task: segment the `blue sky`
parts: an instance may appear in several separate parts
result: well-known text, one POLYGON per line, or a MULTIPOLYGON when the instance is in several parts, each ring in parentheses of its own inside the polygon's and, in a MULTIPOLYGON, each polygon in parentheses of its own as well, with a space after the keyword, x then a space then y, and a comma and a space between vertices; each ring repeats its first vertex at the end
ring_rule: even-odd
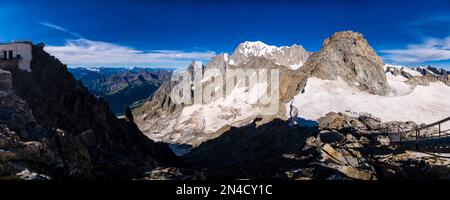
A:
POLYGON ((206 60, 216 53, 225 52, 231 53, 238 44, 244 41, 260 41, 275 46, 298 44, 303 45, 308 51, 318 51, 324 39, 337 31, 352 30, 363 33, 373 47, 383 58, 386 63, 417 65, 428 64, 446 67, 450 65, 450 0, 402 1, 311 0, 299 1, 240 1, 234 0, 220 1, 141 1, 137 0, 131 1, 42 1, 0 0, 0 41, 7 41, 17 39, 24 39, 45 43, 49 51, 71 66, 81 65, 90 66, 139 66, 162 67, 183 67, 191 60, 206 60))

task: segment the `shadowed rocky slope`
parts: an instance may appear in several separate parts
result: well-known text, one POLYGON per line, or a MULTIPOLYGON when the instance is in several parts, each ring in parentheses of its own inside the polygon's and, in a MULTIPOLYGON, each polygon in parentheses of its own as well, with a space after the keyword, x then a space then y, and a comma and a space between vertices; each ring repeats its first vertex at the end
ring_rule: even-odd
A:
POLYGON ((41 47, 33 46, 32 72, 21 71, 14 66, 4 68, 10 72, 12 92, 7 97, 17 102, 8 104, 2 99, 1 111, 2 115, 1 124, 3 124, 1 140, 10 141, 3 147, 14 156, 1 158, 4 176, 17 177, 17 173, 26 170, 46 175, 51 178, 127 178, 139 176, 143 170, 155 167, 174 158, 172 152, 164 145, 155 143, 143 135, 135 124, 123 119, 117 119, 104 101, 100 101, 88 92, 86 88, 69 73, 66 66, 48 54, 41 47), (29 143, 35 144, 30 151, 29 143), (21 149, 27 153, 21 154, 21 149))
POLYGON ((307 137, 313 135, 316 129, 305 127, 291 127, 284 121, 277 119, 266 124, 257 127, 255 123, 239 128, 233 128, 223 134, 217 138, 206 142, 201 145, 188 154, 183 156, 186 166, 200 170, 203 168, 207 168, 211 179, 212 178, 224 179, 229 178, 266 178, 279 176, 282 170, 300 164, 294 160, 285 159, 285 156, 297 151, 305 145, 307 137))

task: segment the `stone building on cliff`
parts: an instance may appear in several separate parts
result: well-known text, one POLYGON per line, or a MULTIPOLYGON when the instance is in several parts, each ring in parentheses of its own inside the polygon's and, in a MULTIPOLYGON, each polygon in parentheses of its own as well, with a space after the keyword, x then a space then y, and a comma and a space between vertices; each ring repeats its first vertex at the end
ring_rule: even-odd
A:
POLYGON ((22 70, 31 71, 30 66, 30 65, 32 58, 32 43, 27 41, 14 41, 10 43, 0 43, 0 67, 5 65, 9 65, 17 63, 18 68, 22 70))

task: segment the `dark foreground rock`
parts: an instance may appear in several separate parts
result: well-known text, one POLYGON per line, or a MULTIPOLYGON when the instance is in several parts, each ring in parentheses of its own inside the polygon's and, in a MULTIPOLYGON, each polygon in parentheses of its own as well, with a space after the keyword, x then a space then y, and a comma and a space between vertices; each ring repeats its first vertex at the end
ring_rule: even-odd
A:
POLYGON ((396 127, 401 126, 413 128, 418 126, 411 122, 390 122, 382 123, 377 119, 370 116, 351 117, 341 113, 331 113, 321 118, 319 128, 289 126, 287 122, 280 120, 276 120, 260 126, 253 124, 239 128, 233 128, 222 135, 201 145, 183 157, 184 165, 176 169, 166 169, 149 172, 151 179, 194 179, 264 179, 327 180, 355 180, 440 179, 448 179, 450 174, 449 166, 450 160, 415 151, 415 149, 394 145, 388 135, 381 134, 384 127, 396 127))
POLYGON ((233 128, 217 138, 206 142, 183 157, 186 166, 201 170, 206 168, 211 179, 228 179, 249 178, 253 179, 274 177, 278 176, 279 171, 299 164, 295 160, 285 159, 292 153, 302 149, 306 142, 307 137, 314 133, 314 129, 310 128, 290 127, 287 122, 280 120, 275 120, 271 122, 257 127, 254 123, 244 127, 238 128, 233 128))

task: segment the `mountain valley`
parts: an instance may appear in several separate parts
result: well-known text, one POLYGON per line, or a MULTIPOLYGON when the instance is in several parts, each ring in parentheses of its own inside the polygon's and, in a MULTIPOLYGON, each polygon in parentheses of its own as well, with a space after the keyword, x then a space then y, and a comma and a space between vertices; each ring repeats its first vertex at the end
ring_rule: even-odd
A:
POLYGON ((89 89, 90 92, 99 98, 103 98, 107 102, 114 113, 119 116, 124 115, 127 107, 133 107, 139 104, 140 102, 145 100, 154 93, 163 82, 170 79, 172 69, 142 68, 107 68, 103 67, 99 68, 90 67, 90 68, 79 67, 77 68, 69 68, 69 71, 73 74, 75 78, 81 80, 85 86, 89 89))

